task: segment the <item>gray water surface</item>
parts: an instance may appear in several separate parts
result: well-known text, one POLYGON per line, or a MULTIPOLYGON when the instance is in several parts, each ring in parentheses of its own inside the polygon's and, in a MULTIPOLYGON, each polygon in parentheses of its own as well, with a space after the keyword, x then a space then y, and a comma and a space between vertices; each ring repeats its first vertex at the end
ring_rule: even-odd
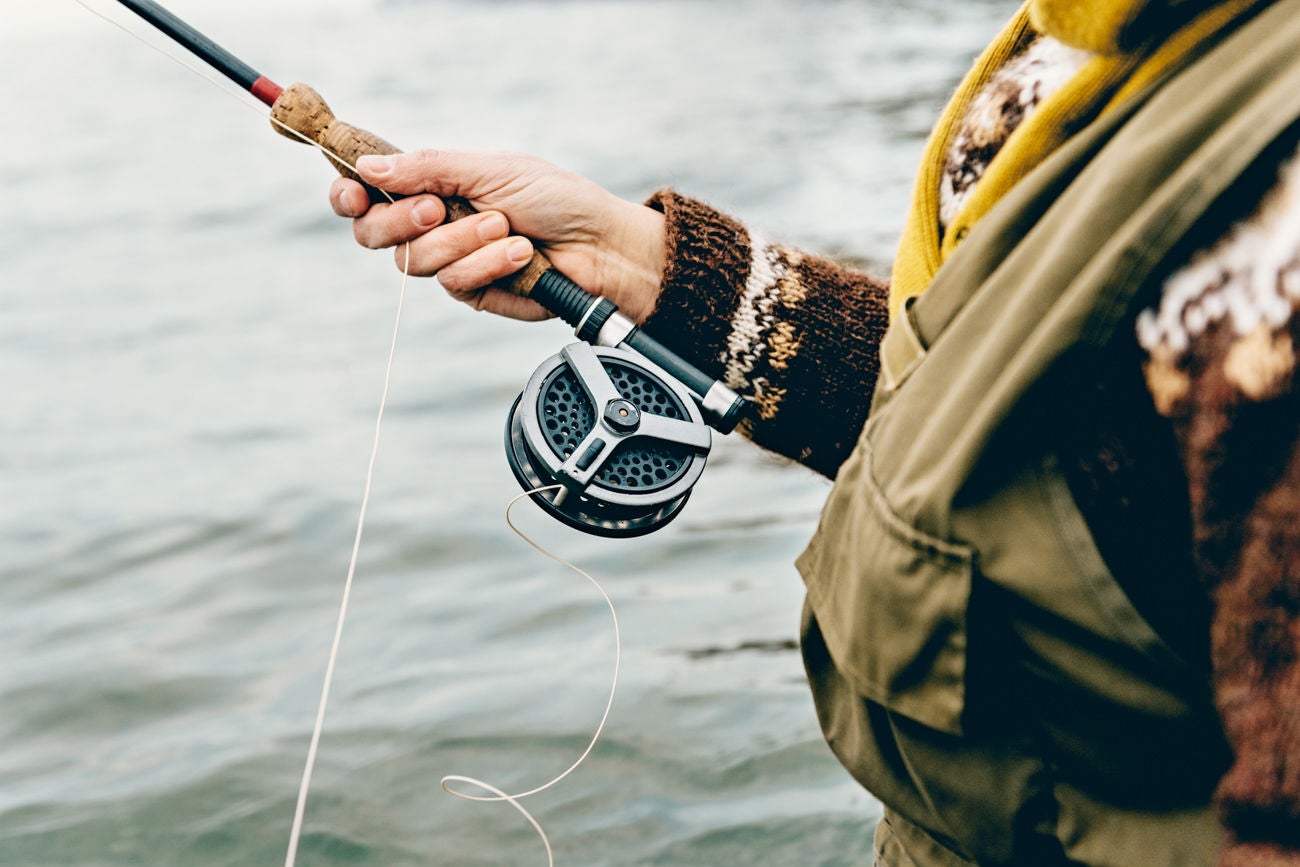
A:
MULTIPOLYGON (((281 862, 351 545, 399 281, 389 254, 361 251, 324 202, 330 171, 318 156, 272 134, 263 118, 79 8, 64 0, 10 13, 0 37, 0 102, 9 132, 0 159, 4 198, 0 269, 0 865, 249 865, 281 862)), ((946 94, 1011 8, 1007 3, 749 0, 580 0, 473 2, 173 0, 172 8, 281 82, 308 80, 345 116, 404 146, 490 146, 536 152, 636 199, 672 184, 795 244, 887 269, 923 138, 946 94)), ((443 774, 470 774, 517 792, 561 772, 584 747, 605 702, 614 660, 609 610, 584 581, 530 551, 505 528, 503 507, 518 490, 501 453, 505 412, 535 366, 567 341, 563 326, 506 323, 450 303, 431 281, 415 281, 408 299, 370 517, 298 863, 309 865, 545 864, 534 832, 508 806, 465 804, 439 791, 443 774)), ((516 514, 540 542, 602 578, 618 605, 624 636, 623 675, 607 735, 577 774, 527 803, 552 836, 558 865, 835 865, 867 862, 878 805, 838 767, 821 740, 794 647, 802 588, 791 563, 812 531, 827 482, 733 438, 721 442, 684 516, 657 535, 628 542, 590 539, 551 522, 527 504, 516 514)))

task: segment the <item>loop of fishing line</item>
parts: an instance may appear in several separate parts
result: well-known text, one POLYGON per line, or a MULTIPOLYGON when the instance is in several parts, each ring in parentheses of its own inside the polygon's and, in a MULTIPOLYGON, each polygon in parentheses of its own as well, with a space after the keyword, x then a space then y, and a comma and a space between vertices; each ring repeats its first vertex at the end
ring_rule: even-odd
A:
MULTIPOLYGON (((394 323, 388 352, 371 448, 350 558, 303 774, 300 783, 284 866, 294 867, 304 824, 306 803, 316 762, 344 627, 349 608, 372 489, 410 273, 411 251, 408 242, 403 245, 405 255, 394 323)), ((560 783, 586 761, 603 733, 611 713, 621 672, 621 634, 616 608, 605 588, 589 573, 538 544, 514 523, 510 513, 518 502, 534 495, 558 489, 560 484, 531 489, 511 498, 503 515, 510 530, 537 552, 583 577, 595 588, 609 608, 614 634, 614 669, 609 694, 599 722, 585 749, 565 770, 547 782, 524 792, 511 794, 485 781, 465 775, 451 774, 441 777, 440 786, 448 795, 472 802, 506 802, 521 814, 535 830, 544 845, 549 867, 553 867, 554 859, 551 844, 541 824, 519 801, 524 798, 543 792, 560 783), (474 787, 491 794, 486 796, 471 794, 456 788, 457 783, 474 787)), ((262 107, 247 100, 244 92, 231 89, 221 80, 188 63, 181 57, 143 38, 139 34, 80 0, 72 0, 85 9, 263 116, 262 107)), ((355 173, 356 167, 333 151, 273 117, 268 117, 274 125, 315 148, 355 173)), ((394 197, 381 190, 390 203, 395 202, 394 197)))
POLYGON ((608 698, 599 722, 585 749, 569 767, 546 783, 520 793, 509 794, 495 786, 477 778, 461 775, 446 775, 441 780, 441 788, 450 795, 471 802, 507 802, 531 824, 544 844, 549 864, 553 867, 554 861, 550 842, 541 825, 519 801, 524 798, 540 793, 558 784, 583 764, 595 747, 605 728, 612 710, 621 671, 621 633, 616 608, 610 596, 597 579, 584 570, 543 547, 521 530, 513 521, 511 513, 517 503, 536 494, 552 491, 563 486, 553 485, 528 490, 512 498, 505 509, 505 522, 514 533, 537 552, 583 577, 595 588, 609 608, 613 627, 614 645, 614 669, 608 698), (487 796, 470 794, 456 788, 454 784, 469 785, 491 793, 487 796))

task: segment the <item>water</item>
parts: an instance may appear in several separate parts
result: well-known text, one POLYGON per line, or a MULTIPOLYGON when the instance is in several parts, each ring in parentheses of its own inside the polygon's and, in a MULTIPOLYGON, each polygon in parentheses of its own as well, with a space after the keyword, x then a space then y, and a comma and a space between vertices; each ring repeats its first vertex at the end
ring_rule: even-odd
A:
MULTIPOLYGON (((361 251, 324 204, 329 172, 319 157, 273 135, 254 113, 66 1, 10 13, 0 36, 0 98, 9 131, 0 166, 6 199, 0 243, 0 658, 0 865, 248 865, 281 860, 354 527, 398 282, 389 254, 361 251)), ((887 267, 925 131, 952 85, 1011 8, 1007 3, 747 0, 560 0, 549 2, 174 1, 172 7, 279 81, 311 81, 341 114, 403 145, 499 146, 542 154, 635 199, 671 184, 806 247, 887 267)), ((463 804, 437 789, 443 773, 471 774, 516 791, 550 779, 580 752, 603 707, 613 660, 608 610, 584 582, 532 553, 505 529, 501 510, 516 490, 499 444, 505 412, 532 369, 566 340, 562 325, 529 326, 473 315, 423 280, 411 289, 365 546, 307 819, 301 864, 542 864, 540 842, 508 806, 463 804)), ((865 862, 878 806, 838 768, 821 741, 793 644, 802 589, 791 562, 812 530, 826 482, 733 439, 722 442, 683 517, 656 536, 621 543, 583 537, 524 507, 520 521, 544 544, 605 580, 624 625, 624 676, 606 736, 585 767, 528 804, 551 834, 559 864, 835 865, 865 862)))

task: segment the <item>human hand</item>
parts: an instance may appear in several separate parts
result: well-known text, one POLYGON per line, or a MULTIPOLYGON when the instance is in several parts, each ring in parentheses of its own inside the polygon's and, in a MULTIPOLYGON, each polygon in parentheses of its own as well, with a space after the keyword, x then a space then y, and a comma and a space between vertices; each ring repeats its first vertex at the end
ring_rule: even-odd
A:
POLYGON ((425 150, 385 157, 363 156, 355 165, 363 181, 381 189, 410 196, 395 203, 371 204, 362 185, 340 177, 331 187, 330 200, 337 215, 354 218, 354 234, 359 244, 374 249, 394 247, 398 268, 406 264, 405 243, 410 242, 409 274, 436 277, 450 295, 476 308, 519 319, 536 320, 551 316, 541 305, 492 285, 527 265, 536 245, 557 269, 588 291, 610 298, 632 320, 642 322, 652 311, 659 293, 665 246, 663 215, 652 209, 622 200, 585 178, 526 155, 485 151, 425 150), (446 210, 440 197, 466 198, 479 214, 445 223, 446 210))

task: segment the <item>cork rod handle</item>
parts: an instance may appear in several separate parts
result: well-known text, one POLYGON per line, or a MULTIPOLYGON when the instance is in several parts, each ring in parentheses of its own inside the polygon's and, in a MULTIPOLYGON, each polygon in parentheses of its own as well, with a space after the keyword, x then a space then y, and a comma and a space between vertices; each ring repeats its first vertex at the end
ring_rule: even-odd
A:
MULTIPOLYGON (((272 126, 280 134, 297 141, 303 140, 284 129, 281 124, 336 154, 349 164, 355 165, 358 158, 364 155, 383 155, 399 153, 400 149, 372 133, 337 119, 324 99, 310 86, 298 83, 285 88, 271 107, 272 126)), ((529 263, 512 277, 508 287, 514 294, 528 298, 544 274, 554 268, 540 252, 535 252, 529 263)), ((464 218, 477 212, 463 197, 444 198, 448 221, 464 218)), ((343 176, 360 181, 356 173, 327 153, 327 159, 343 176)))

